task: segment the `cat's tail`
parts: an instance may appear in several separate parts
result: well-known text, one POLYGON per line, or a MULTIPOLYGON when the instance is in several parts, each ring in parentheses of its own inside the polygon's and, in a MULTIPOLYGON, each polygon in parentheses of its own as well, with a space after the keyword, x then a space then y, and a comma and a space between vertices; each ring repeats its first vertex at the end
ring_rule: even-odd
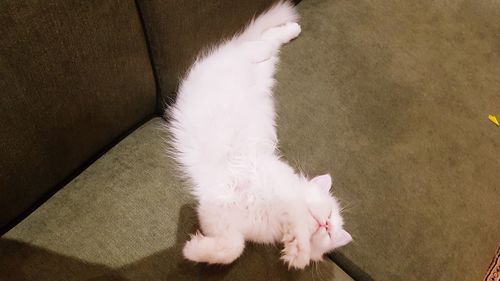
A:
POLYGON ((257 17, 252 20, 242 33, 235 38, 239 41, 250 41, 259 40, 263 32, 270 28, 278 26, 283 25, 289 22, 297 22, 299 18, 298 14, 295 9, 293 4, 288 0, 282 0, 274 5, 266 11, 257 17))

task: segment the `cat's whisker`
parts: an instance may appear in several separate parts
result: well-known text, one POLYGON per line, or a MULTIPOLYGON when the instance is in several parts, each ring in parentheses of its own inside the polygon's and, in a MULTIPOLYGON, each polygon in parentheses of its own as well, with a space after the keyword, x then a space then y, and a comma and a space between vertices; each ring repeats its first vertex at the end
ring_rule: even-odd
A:
POLYGON ((318 276, 319 279, 318 266, 318 262, 315 261, 314 264, 314 274, 318 276))
POLYGON ((325 277, 325 275, 323 271, 322 272, 322 267, 320 266, 318 266, 318 272, 320 279, 320 280, 324 281, 322 280, 328 280, 328 276, 325 277))
POLYGON ((340 211, 342 213, 350 213, 351 210, 355 208, 356 204, 356 202, 341 202, 341 206, 342 204, 340 211))
POLYGON ((311 265, 311 271, 310 269, 311 276, 313 281, 315 281, 315 277, 314 275, 315 271, 314 273, 315 268, 315 264, 314 261, 311 265))

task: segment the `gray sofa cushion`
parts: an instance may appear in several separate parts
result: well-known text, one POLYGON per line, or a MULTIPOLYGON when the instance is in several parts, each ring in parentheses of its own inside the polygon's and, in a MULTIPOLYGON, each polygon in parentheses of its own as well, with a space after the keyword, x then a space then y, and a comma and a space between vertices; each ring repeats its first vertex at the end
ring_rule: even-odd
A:
POLYGON ((193 203, 186 191, 186 186, 176 175, 173 161, 166 156, 165 134, 161 131, 166 122, 157 117, 144 125, 126 138, 77 177, 17 226, 0 238, 0 280, 176 280, 226 280, 230 281, 279 280, 332 280, 345 281, 352 280, 330 260, 301 271, 288 271, 280 260, 278 247, 249 245, 243 256, 230 266, 215 266, 197 265, 182 258, 181 250, 190 233, 194 233, 197 221, 193 203))

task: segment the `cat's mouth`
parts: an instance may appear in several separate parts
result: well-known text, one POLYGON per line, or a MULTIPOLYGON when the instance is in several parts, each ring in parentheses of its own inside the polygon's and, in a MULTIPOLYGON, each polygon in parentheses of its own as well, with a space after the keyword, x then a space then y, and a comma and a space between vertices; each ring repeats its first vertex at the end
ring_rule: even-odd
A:
MULTIPOLYGON (((328 219, 323 223, 322 223, 320 219, 319 219, 312 213, 310 209, 307 210, 316 223, 316 228, 312 235, 314 235, 319 232, 322 228, 324 228, 331 239, 331 227, 328 219)), ((328 218, 330 218, 331 214, 330 216, 328 218)))

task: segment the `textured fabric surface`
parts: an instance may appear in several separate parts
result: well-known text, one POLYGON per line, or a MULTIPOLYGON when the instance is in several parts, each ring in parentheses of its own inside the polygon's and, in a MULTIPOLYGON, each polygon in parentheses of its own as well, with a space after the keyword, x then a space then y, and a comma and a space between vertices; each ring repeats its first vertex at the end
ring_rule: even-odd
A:
POLYGON ((243 28, 253 16, 271 6, 277 0, 242 0, 238 1, 228 0, 207 1, 199 0, 183 1, 139 0, 138 2, 144 21, 153 57, 154 65, 157 74, 160 92, 158 107, 163 108, 165 104, 169 103, 174 99, 178 84, 188 68, 200 52, 219 42, 224 38, 228 38, 243 28))
MULTIPOLYGON (((500 241, 498 213, 500 154, 500 131, 486 119, 488 114, 500 115, 500 61, 499 57, 500 5, 497 1, 387 1, 383 2, 307 0, 298 5, 302 18, 303 34, 281 51, 282 62, 277 75, 276 101, 279 115, 278 126, 281 150, 290 163, 311 175, 330 172, 334 179, 334 191, 345 206, 346 227, 353 234, 355 241, 341 250, 341 255, 377 280, 481 280, 500 241)), ((184 185, 174 175, 173 163, 164 157, 161 137, 157 130, 161 121, 156 119, 130 136, 79 176, 23 222, 0 239, 0 280, 145 280, 152 279, 181 280, 330 280, 333 264, 327 264, 317 273, 289 273, 279 264, 277 249, 252 247, 234 265, 227 267, 203 267, 182 261, 179 252, 188 234, 196 228, 192 202, 183 190, 184 185)), ((33 126, 48 126, 45 115, 29 116, 33 126)), ((154 48, 165 48, 173 40, 153 38, 154 48)), ((65 158, 67 153, 55 139, 50 149, 65 158)), ((184 68, 201 44, 182 55, 184 68)), ((16 124, 2 116, 2 139, 9 135, 4 128, 16 124)), ((37 141, 43 141, 58 130, 45 130, 37 141)), ((102 123, 89 121, 86 130, 96 130, 102 123)), ((2 46, 2 77, 8 77, 4 72, 6 62, 2 46)), ((38 181, 53 177, 54 169, 50 174, 39 174, 38 181)), ((110 118, 114 128, 126 121, 110 118)), ((100 72, 91 76, 99 81, 104 74, 100 72)), ((2 176, 16 173, 1 168, 2 176)), ((2 100, 1 115, 9 108, 2 100)), ((158 70, 169 69, 165 60, 158 70)), ((61 110, 72 104, 68 102, 56 108, 61 110)), ((22 166, 30 162, 6 162, 22 166)), ((14 132, 21 134, 28 130, 23 127, 14 132)), ((148 12, 162 19, 153 9, 148 12)), ((26 112, 16 118, 28 118, 26 112)), ((45 159, 35 154, 33 160, 45 159)), ((126 74, 113 72, 115 77, 126 74)))
POLYGON ((488 114, 500 114, 500 1, 349 1, 306 0, 298 5, 302 20, 303 31, 300 37, 282 50, 282 62, 277 78, 279 84, 276 93, 279 118, 278 126, 281 148, 291 163, 298 163, 310 175, 332 172, 334 191, 345 205, 346 228, 352 232, 355 241, 341 250, 342 254, 377 280, 481 280, 500 241, 500 221, 498 217, 500 186, 500 130, 487 119, 488 114))
POLYGON ((10 221, 65 178, 97 152, 127 130, 154 112, 155 102, 155 89, 144 37, 134 0, 120 1, 27 1, 7 0, 0 3, 0 115, 0 229, 10 221))
POLYGON ((497 250, 496 254, 492 260, 485 275, 484 280, 485 281, 499 281, 500 279, 500 246, 497 250))
POLYGON ((183 260, 181 256, 182 245, 196 229, 196 216, 193 202, 186 192, 186 185, 176 177, 173 161, 166 156, 165 133, 161 130, 166 122, 156 117, 130 135, 92 165, 23 221, 0 239, 0 280, 176 280, 226 280, 230 281, 281 280, 352 280, 329 260, 302 272, 288 271, 279 259, 279 248, 256 246, 249 246, 242 257, 230 266, 202 266, 183 260))

